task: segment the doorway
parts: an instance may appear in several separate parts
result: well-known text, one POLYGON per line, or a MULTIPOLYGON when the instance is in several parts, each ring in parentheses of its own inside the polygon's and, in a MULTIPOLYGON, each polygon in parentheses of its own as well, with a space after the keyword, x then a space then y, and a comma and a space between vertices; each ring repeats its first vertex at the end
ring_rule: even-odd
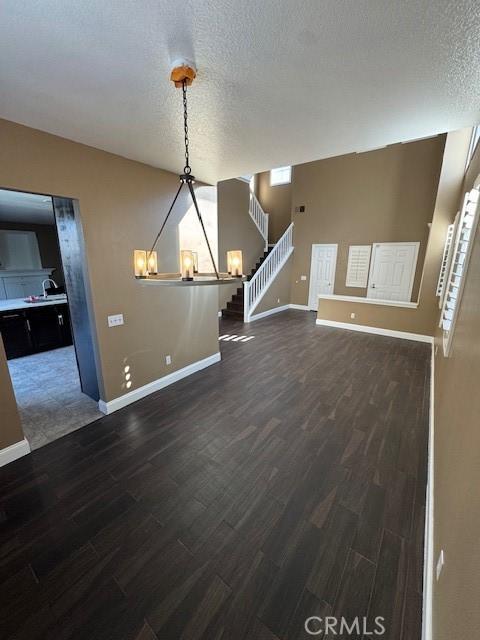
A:
POLYGON ((338 244, 313 244, 312 247, 310 276, 309 297, 308 307, 312 310, 318 310, 318 294, 333 294, 334 289, 338 244))
POLYGON ((376 243, 373 247, 367 293, 367 297, 384 300, 405 301, 411 301, 412 292, 415 276, 418 255, 420 242, 399 242, 397 243, 376 243))
POLYGON ((91 325, 89 317, 80 222, 75 210, 75 203, 71 199, 0 189, 0 331, 7 357, 10 374, 25 435, 32 449, 36 449, 100 417, 97 403, 99 395, 91 325))

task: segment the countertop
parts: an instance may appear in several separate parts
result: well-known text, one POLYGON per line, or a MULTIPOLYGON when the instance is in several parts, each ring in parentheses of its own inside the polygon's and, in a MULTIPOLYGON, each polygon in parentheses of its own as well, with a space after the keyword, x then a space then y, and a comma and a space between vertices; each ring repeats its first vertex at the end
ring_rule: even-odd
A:
POLYGON ((52 300, 48 300, 44 302, 36 302, 30 303, 25 301, 23 298, 15 299, 0 300, 0 312, 32 308, 33 307, 43 307, 47 306, 56 305, 67 304, 67 298, 52 300))

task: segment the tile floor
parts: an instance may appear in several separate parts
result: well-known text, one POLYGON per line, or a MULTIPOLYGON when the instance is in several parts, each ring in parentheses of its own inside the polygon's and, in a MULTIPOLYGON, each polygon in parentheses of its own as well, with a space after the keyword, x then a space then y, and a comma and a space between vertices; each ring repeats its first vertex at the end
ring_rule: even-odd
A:
POLYGON ((101 417, 96 402, 81 392, 75 354, 73 346, 11 360, 8 363, 25 435, 32 449, 36 449, 101 417))

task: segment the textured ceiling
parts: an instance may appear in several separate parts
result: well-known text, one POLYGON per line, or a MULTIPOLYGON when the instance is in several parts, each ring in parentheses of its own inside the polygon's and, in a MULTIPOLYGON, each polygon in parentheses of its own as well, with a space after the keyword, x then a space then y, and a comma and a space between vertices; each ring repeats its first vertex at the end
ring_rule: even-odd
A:
POLYGON ((0 189, 0 221, 5 221, 18 223, 39 224, 47 224, 51 225, 55 223, 52 200, 50 197, 28 193, 0 189))
POLYGON ((178 173, 183 168, 180 93, 168 81, 170 61, 182 55, 194 59, 200 73, 190 93, 192 166, 198 177, 212 182, 285 164, 291 164, 417 138, 471 125, 480 120, 480 4, 477 0, 430 1, 394 0, 245 0, 83 0, 76 2, 61 0, 1 0, 0 9, 0 116, 178 173))

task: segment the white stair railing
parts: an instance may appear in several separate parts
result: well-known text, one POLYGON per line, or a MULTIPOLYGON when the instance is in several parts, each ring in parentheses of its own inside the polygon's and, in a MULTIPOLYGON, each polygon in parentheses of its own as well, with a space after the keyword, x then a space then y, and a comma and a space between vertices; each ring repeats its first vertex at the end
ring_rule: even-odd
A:
POLYGON ((244 322, 250 322, 253 312, 280 271, 293 251, 293 222, 290 225, 256 272, 250 281, 244 281, 244 322))
POLYGON ((265 241, 265 251, 269 250, 268 249, 268 224, 269 218, 268 214, 264 212, 262 207, 260 203, 253 192, 250 190, 249 213, 251 217, 265 241))

